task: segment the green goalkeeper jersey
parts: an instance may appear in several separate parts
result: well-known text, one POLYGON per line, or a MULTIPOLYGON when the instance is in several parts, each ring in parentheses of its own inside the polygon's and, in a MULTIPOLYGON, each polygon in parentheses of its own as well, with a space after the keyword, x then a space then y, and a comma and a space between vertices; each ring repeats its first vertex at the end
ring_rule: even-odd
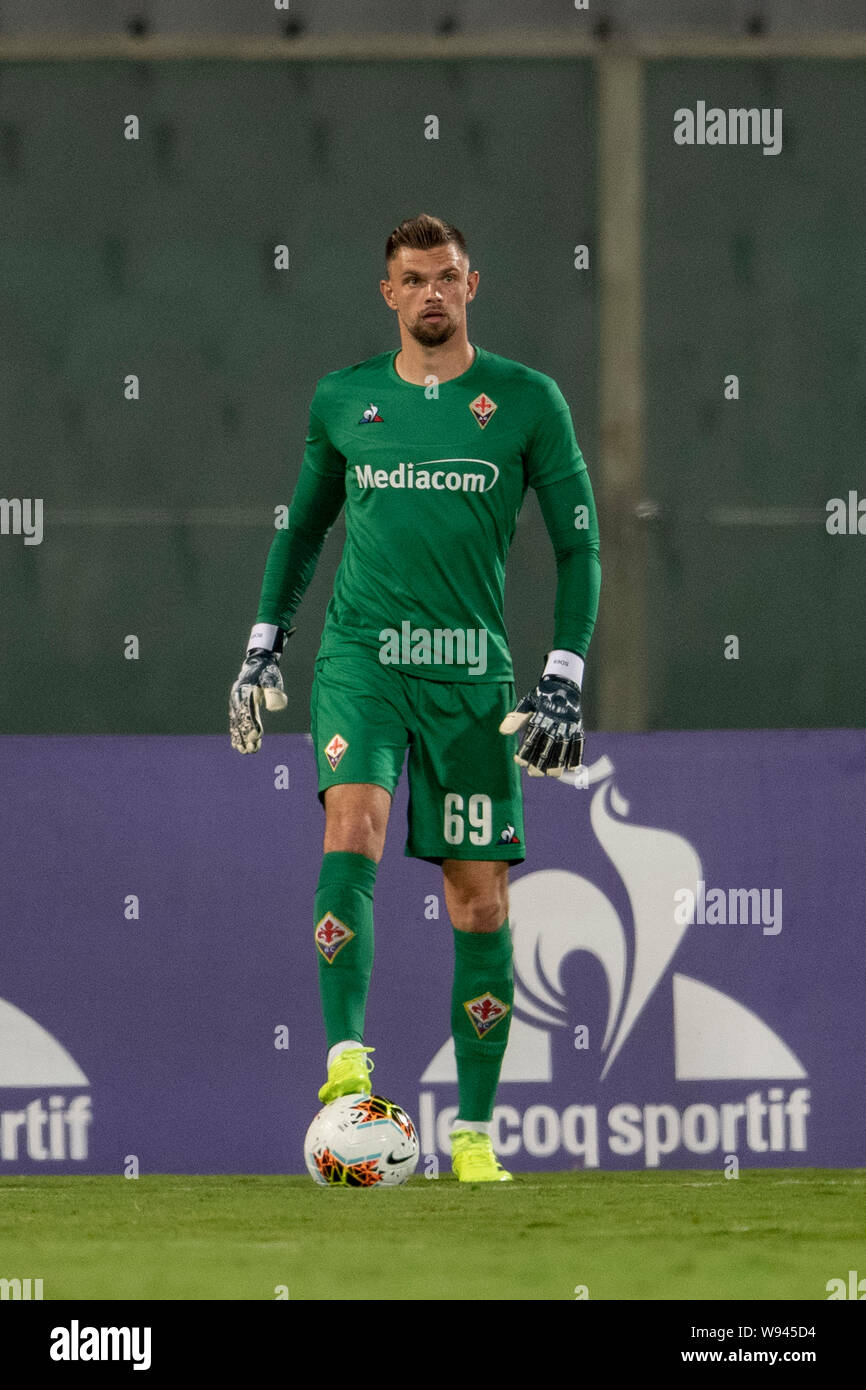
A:
MULTIPOLYGON (((394 367, 397 349, 327 375, 316 384, 302 468, 289 511, 289 527, 277 532, 268 558, 257 621, 288 627, 312 573, 327 530, 345 504, 346 540, 324 626, 319 657, 368 652, 384 664, 429 679, 467 682, 512 680, 513 674, 503 615, 506 558, 527 487, 536 489, 557 559, 558 580, 552 645, 585 653, 596 617, 599 575, 597 519, 590 484, 564 397, 551 377, 476 346, 473 364, 457 378, 424 386, 403 381, 394 367)), ((546 596, 537 594, 526 576, 526 598, 544 621, 546 596)))

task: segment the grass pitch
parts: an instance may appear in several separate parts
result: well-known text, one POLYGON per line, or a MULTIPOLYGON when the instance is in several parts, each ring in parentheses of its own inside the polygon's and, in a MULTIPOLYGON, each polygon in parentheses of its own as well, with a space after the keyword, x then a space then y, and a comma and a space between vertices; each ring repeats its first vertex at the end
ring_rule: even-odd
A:
POLYGON ((273 1300, 284 1286, 291 1300, 574 1300, 578 1286, 586 1286, 590 1300, 827 1300, 826 1281, 866 1267, 864 1208, 866 1170, 742 1170, 737 1181, 709 1171, 525 1174, 506 1185, 460 1185, 449 1175, 432 1181, 416 1175, 406 1186, 386 1191, 317 1188, 307 1177, 21 1177, 0 1179, 0 1278, 42 1278, 45 1300, 273 1300))

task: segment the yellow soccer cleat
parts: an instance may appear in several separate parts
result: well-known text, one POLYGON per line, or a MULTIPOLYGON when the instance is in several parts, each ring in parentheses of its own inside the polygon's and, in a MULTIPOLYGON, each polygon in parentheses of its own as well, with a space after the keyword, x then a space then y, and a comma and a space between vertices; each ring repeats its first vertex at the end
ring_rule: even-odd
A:
POLYGON ((513 1180, 512 1175, 501 1166, 496 1158, 489 1135, 475 1131, 459 1130, 451 1133, 452 1149, 452 1168, 460 1182, 504 1182, 513 1180))
POLYGON ((346 1049, 338 1055, 328 1069, 328 1079, 318 1092, 318 1099, 326 1104, 342 1096, 359 1093, 369 1095, 371 1091, 369 1077, 374 1065, 365 1055, 376 1049, 360 1046, 356 1048, 346 1049))

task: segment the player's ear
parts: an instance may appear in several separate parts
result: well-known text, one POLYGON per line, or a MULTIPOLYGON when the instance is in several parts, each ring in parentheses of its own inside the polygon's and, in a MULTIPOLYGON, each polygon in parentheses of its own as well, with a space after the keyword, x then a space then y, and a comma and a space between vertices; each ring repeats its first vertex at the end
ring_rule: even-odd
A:
POLYGON ((380 282, 380 290, 389 308, 394 309, 397 308, 392 301, 392 293, 390 280, 383 278, 380 282))
POLYGON ((468 271, 467 278, 467 304, 474 298, 476 294, 480 276, 477 270, 468 271))

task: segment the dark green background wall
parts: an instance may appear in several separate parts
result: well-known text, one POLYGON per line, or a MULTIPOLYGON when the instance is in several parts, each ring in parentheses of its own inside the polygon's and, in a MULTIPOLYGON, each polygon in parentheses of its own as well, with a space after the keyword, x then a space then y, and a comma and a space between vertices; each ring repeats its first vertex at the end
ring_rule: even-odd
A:
MULTIPOLYGON (((288 502, 301 460, 309 404, 317 376, 398 345, 396 323, 379 294, 385 239, 401 218, 430 210, 462 228, 482 280, 470 317, 471 340, 553 375, 566 393, 590 468, 597 453, 595 276, 573 269, 574 243, 592 241, 594 222, 593 72, 589 63, 326 64, 322 63, 9 64, 2 72, 0 295, 3 463, 1 495, 44 497, 46 538, 39 547, 1 536, 2 636, 7 677, 0 693, 0 730, 7 732, 219 732, 225 728, 227 699, 255 613, 276 503, 288 502), (129 371, 141 375, 141 402, 127 403, 120 388, 129 371), (143 121, 138 144, 122 139, 122 118, 132 111, 143 121), (273 246, 290 247, 290 271, 273 270, 273 246), (123 638, 140 637, 140 660, 123 659, 123 638), (440 116, 440 140, 422 136, 427 113, 440 116)), ((536 501, 529 496, 511 555, 509 613, 519 682, 533 681, 551 636, 555 570, 536 501)), ((291 707, 273 728, 307 729, 312 666, 343 534, 339 522, 328 541, 284 666, 291 707)))
POLYGON ((866 498, 866 160, 866 64, 851 62, 727 62, 650 63, 646 89, 646 253, 647 492, 663 509, 652 531, 648 623, 650 728, 849 725, 866 723, 866 535, 830 537, 825 530, 827 500, 856 488, 866 498), (759 147, 678 147, 673 140, 673 112, 701 101, 723 108, 783 108, 783 153, 765 157, 759 147), (723 640, 728 633, 740 636, 740 660, 723 659, 723 640), (724 400, 723 380, 729 372, 739 375, 740 400, 724 400))
MULTIPOLYGON (((44 497, 46 533, 41 547, 0 535, 0 732, 223 732, 227 697, 255 612, 275 503, 288 502, 301 458, 309 402, 317 376, 397 345, 395 321, 378 294, 384 239, 397 220, 425 209, 454 220, 466 233, 482 285, 469 317, 472 340, 552 374, 568 398, 591 475, 599 483, 595 76, 590 61, 441 63, 11 63, 0 69, 0 497, 44 497), (122 119, 132 111, 143 122, 140 142, 123 140, 122 119), (121 383, 128 372, 140 375, 142 400, 125 402, 121 383), (592 246, 592 270, 573 270, 573 246, 592 246), (289 245, 291 270, 273 270, 273 245, 289 245), (424 116, 440 116, 440 140, 423 139, 424 116), (127 633, 141 640, 139 661, 122 657, 127 633)), ((661 506, 649 532, 649 727, 863 724, 866 710, 863 604, 866 537, 827 537, 825 501, 866 485, 866 265, 864 261, 866 68, 853 62, 673 62, 646 65, 645 351, 647 395, 647 495, 661 506), (699 101, 784 108, 784 153, 770 158, 751 148, 680 148, 673 143, 673 111, 699 101), (723 377, 739 374, 741 400, 724 401, 723 377), (723 638, 740 636, 740 661, 723 660, 723 638)), ((519 686, 533 681, 550 635, 555 571, 536 502, 529 495, 511 554, 507 608, 519 686)), ((271 727, 305 730, 313 660, 343 533, 336 525, 305 601, 286 663, 289 714, 271 727)), ((597 641, 588 666, 589 722, 615 728, 595 707, 597 641)), ((598 636, 614 644, 618 617, 603 601, 598 636)))

